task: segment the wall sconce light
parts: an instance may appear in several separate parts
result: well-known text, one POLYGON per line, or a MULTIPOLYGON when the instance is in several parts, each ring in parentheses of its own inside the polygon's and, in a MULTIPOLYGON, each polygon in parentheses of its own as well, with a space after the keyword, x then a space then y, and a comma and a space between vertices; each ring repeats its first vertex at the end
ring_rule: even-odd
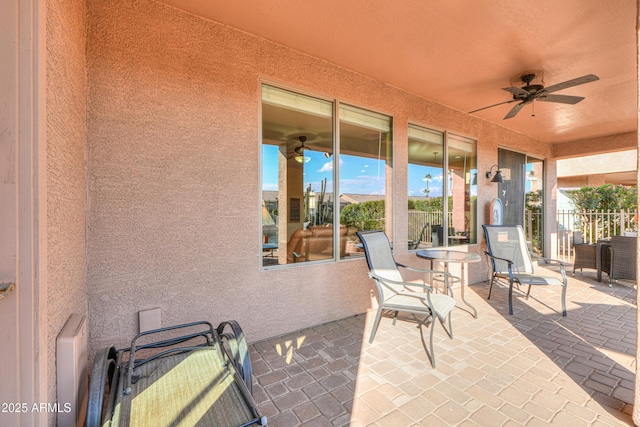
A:
POLYGON ((491 180, 491 182, 498 183, 503 183, 504 181, 498 164, 491 166, 490 171, 486 172, 486 178, 491 178, 491 175, 494 167, 497 168, 495 175, 491 180))

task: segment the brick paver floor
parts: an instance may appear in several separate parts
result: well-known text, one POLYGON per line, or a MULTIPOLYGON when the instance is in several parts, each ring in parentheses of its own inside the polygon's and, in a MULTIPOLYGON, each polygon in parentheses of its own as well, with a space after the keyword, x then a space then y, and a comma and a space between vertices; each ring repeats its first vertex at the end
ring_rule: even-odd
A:
POLYGON ((616 285, 612 288, 595 280, 595 272, 586 271, 570 279, 567 296, 568 318, 561 317, 559 287, 535 287, 528 301, 521 292, 514 291, 514 316, 507 315, 507 291, 504 286, 494 287, 491 300, 487 300, 488 282, 468 286, 465 298, 478 309, 478 320, 462 309, 453 309, 454 340, 450 340, 439 323, 435 324, 434 346, 437 366, 433 369, 427 356, 429 329, 408 318, 400 319, 394 327, 389 316, 383 318, 373 344, 368 343, 374 312, 365 313, 250 345, 254 374, 254 397, 271 426, 502 426, 609 426, 630 425, 634 391, 636 331, 636 291, 632 285, 616 285))

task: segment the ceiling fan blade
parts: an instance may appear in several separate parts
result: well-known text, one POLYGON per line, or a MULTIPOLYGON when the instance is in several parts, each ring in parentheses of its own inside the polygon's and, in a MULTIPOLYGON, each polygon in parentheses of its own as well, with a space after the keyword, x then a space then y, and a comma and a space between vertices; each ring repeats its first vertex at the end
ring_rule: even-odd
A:
POLYGON ((599 80, 598 76, 591 74, 583 76, 544 88, 547 93, 551 93, 557 91, 583 84, 599 80))
POLYGON ((502 89, 511 93, 515 96, 522 97, 526 97, 530 95, 530 92, 518 87, 510 87, 506 88, 502 88, 502 89))
POLYGON ((508 101, 502 102, 488 106, 477 109, 469 112, 468 114, 474 113, 476 112, 490 108, 501 105, 516 102, 520 100, 510 100, 508 101))
POLYGON ((564 95, 548 95, 537 98, 538 101, 549 102, 553 102, 573 105, 578 103, 584 99, 584 97, 564 95))
POLYGON ((512 118, 517 115, 520 110, 522 109, 525 104, 525 102, 521 102, 512 108, 509 112, 503 119, 504 120, 512 118))

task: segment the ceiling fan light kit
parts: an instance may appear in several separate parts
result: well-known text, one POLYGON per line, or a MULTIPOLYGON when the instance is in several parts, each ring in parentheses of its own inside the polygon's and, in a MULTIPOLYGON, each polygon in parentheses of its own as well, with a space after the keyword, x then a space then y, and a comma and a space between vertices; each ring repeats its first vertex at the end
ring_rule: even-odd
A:
POLYGON ((590 74, 560 83, 545 88, 540 72, 529 72, 527 73, 522 73, 519 78, 522 87, 516 86, 513 80, 511 82, 512 86, 501 89, 508 92, 513 96, 511 100, 495 104, 471 111, 469 114, 497 106, 514 102, 518 102, 507 114, 502 120, 514 118, 523 107, 536 101, 560 103, 574 105, 583 100, 585 97, 566 95, 552 95, 552 93, 572 87, 588 83, 599 80, 598 75, 590 74))
POLYGON ((303 145, 307 138, 307 137, 303 135, 298 137, 299 141, 301 142, 301 146, 294 149, 295 155, 294 159, 299 163, 307 163, 312 159, 308 156, 304 156, 304 152, 307 148, 303 145))

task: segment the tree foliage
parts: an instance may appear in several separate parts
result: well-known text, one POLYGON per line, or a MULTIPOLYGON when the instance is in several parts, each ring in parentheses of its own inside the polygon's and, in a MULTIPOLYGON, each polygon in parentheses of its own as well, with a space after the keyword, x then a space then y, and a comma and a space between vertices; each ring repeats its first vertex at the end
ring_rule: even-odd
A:
MULTIPOLYGON (((435 211, 443 212, 443 197, 432 197, 434 198, 429 198, 415 201, 413 207, 415 209, 428 212, 435 211)), ((449 195, 448 200, 448 208, 451 213, 453 206, 453 197, 449 195)))
POLYGON ((384 227, 384 221, 385 207, 384 200, 378 200, 352 204, 348 205, 341 210, 340 223, 348 227, 356 227, 359 231, 383 229, 384 227))
POLYGON ((637 208, 637 188, 628 186, 607 184, 596 187, 583 187, 579 189, 568 191, 567 193, 576 210, 581 211, 618 211, 622 209, 626 211, 635 211, 637 208))

